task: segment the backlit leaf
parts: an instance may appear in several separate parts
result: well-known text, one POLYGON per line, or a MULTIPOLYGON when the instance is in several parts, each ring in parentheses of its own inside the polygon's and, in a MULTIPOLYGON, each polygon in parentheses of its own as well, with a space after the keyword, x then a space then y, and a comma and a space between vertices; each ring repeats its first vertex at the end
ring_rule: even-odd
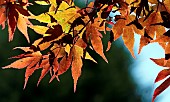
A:
POLYGON ((102 37, 101 33, 97 30, 98 29, 92 26, 89 26, 87 29, 86 33, 91 35, 90 36, 90 37, 93 48, 96 52, 97 53, 107 62, 108 62, 103 52, 103 46, 101 38, 102 37))
POLYGON ((160 66, 164 66, 165 64, 165 59, 164 58, 158 59, 157 59, 149 58, 158 65, 160 66))
POLYGON ((72 66, 71 71, 72 69, 72 76, 74 80, 74 93, 76 90, 77 83, 79 76, 80 78, 81 73, 81 69, 83 64, 82 61, 81 57, 83 53, 83 52, 82 48, 78 47, 79 46, 74 46, 72 49, 73 57, 72 66))
POLYGON ((165 78, 169 75, 170 75, 170 69, 165 69, 161 71, 160 70, 159 75, 158 73, 156 80, 155 78, 155 83, 165 78))
POLYGON ((24 16, 19 15, 17 25, 18 29, 23 33, 26 38, 28 42, 30 42, 29 37, 27 32, 27 28, 28 22, 25 21, 28 21, 27 18, 22 17, 24 16))
POLYGON ((132 29, 133 28, 128 27, 124 29, 123 32, 123 36, 122 36, 124 43, 129 50, 132 56, 135 57, 134 54, 133 47, 134 49, 134 33, 132 29))
POLYGON ((169 78, 165 80, 161 85, 156 88, 153 95, 152 102, 154 102, 155 98, 167 88, 169 87, 170 83, 170 78, 169 78))

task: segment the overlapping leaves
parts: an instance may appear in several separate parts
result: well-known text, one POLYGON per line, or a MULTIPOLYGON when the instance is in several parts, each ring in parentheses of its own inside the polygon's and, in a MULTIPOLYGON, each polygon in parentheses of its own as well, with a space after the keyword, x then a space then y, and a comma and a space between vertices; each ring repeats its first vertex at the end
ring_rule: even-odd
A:
MULTIPOLYGON (((106 34, 106 30, 110 32, 110 39, 108 42, 108 46, 107 51, 109 50, 112 42, 116 40, 122 36, 125 45, 128 49, 133 57, 135 57, 133 50, 135 40, 133 35, 138 34, 141 36, 140 42, 139 53, 141 52, 142 48, 150 43, 154 42, 158 42, 165 50, 165 58, 157 59, 151 58, 155 63, 166 68, 159 73, 155 81, 155 83, 169 76, 170 74, 169 68, 170 66, 170 30, 166 31, 166 28, 170 28, 170 11, 169 0, 161 0, 163 1, 155 0, 97 0, 94 2, 92 2, 84 8, 79 8, 75 6, 73 0, 36 0, 32 4, 36 3, 40 5, 40 7, 44 5, 50 5, 48 12, 45 12, 39 15, 34 15, 29 12, 26 7, 30 4, 27 0, 0 0, 0 24, 4 29, 6 24, 8 24, 9 40, 10 42, 13 38, 16 27, 23 33, 29 42, 27 31, 27 27, 31 28, 38 34, 42 35, 42 38, 37 39, 31 46, 27 47, 16 47, 16 49, 20 49, 24 51, 24 53, 17 56, 11 57, 19 59, 4 68, 14 68, 21 69, 26 68, 25 77, 25 87, 29 77, 33 74, 35 70, 42 69, 40 77, 38 83, 38 85, 45 75, 49 72, 51 76, 50 82, 55 78, 59 81, 59 76, 65 72, 71 67, 73 80, 74 80, 74 91, 76 90, 76 86, 79 78, 81 74, 83 63, 82 59, 89 59, 97 63, 90 55, 87 49, 89 48, 93 50, 103 58, 107 63, 107 58, 105 57, 102 40, 103 36, 102 33, 106 34), (29 19, 34 19, 40 22, 46 24, 46 26, 34 25, 29 22, 29 19), (111 12, 115 15, 113 18, 109 16, 111 12), (121 13, 118 16, 116 12, 121 13), (115 23, 112 23, 114 19, 115 23), (113 26, 111 27, 105 25, 107 25, 113 26)), ((158 87, 156 89, 153 96, 153 100, 169 86, 169 77, 158 87)))
POLYGON ((28 10, 25 8, 29 5, 27 0, 1 0, 0 5, 0 25, 2 25, 2 29, 6 28, 5 27, 5 23, 9 24, 8 25, 9 39, 9 41, 12 41, 13 39, 14 33, 17 26, 18 28, 24 35, 27 39, 29 43, 29 38, 27 32, 27 25, 31 25, 31 23, 29 22, 27 17, 31 15, 30 14, 28 10))

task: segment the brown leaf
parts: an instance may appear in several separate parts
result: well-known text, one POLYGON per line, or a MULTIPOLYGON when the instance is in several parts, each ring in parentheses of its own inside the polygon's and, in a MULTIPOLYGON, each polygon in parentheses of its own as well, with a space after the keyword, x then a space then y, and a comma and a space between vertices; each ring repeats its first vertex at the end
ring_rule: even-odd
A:
MULTIPOLYGON (((40 67, 42 67, 38 65, 38 63, 42 57, 41 53, 37 51, 38 52, 35 52, 23 55, 22 53, 20 56, 16 57, 17 59, 18 57, 22 58, 14 62, 7 66, 3 67, 4 68, 14 68, 21 69, 27 67, 26 69, 25 76, 25 82, 24 87, 25 89, 29 76, 31 76, 34 71, 40 67)), ((26 49, 22 48, 25 50, 28 50, 26 49)))
POLYGON ((170 54, 170 43, 168 43, 167 45, 166 43, 165 54, 170 54))
POLYGON ((71 54, 68 56, 65 55, 62 59, 59 64, 58 72, 57 75, 61 75, 62 74, 68 70, 71 64, 72 60, 72 55, 71 54))
POLYGON ((150 41, 153 42, 161 42, 159 43, 165 42, 169 42, 170 41, 170 37, 163 35, 160 36, 156 38, 157 39, 150 41))
POLYGON ((41 44, 45 42, 49 42, 59 38, 63 33, 63 30, 61 25, 54 25, 53 27, 48 29, 45 33, 46 34, 50 34, 52 35, 43 37, 43 40, 39 43, 41 44))
POLYGON ((84 49, 88 46, 87 45, 83 40, 82 38, 79 38, 76 43, 75 45, 76 45, 84 49))
POLYGON ((164 81, 160 86, 156 88, 153 95, 152 102, 154 102, 155 98, 167 88, 169 87, 170 83, 170 77, 164 81))
POLYGON ((123 27, 125 24, 125 20, 121 19, 117 21, 115 25, 114 25, 112 30, 114 34, 114 40, 117 40, 123 33, 123 27))
MULTIPOLYGON (((5 8, 3 7, 1 8, 0 9, 0 25, 4 25, 2 24, 5 23, 6 19, 5 8)), ((3 26, 3 28, 4 28, 4 27, 3 26)))
POLYGON ((16 25, 17 25, 17 20, 18 20, 18 12, 15 10, 15 8, 13 7, 13 5, 10 6, 9 13, 8 13, 8 32, 9 32, 9 41, 12 41, 13 40, 14 32, 16 28, 16 25), (13 9, 14 9, 14 10, 13 9), (13 10, 13 11, 12 10, 13 10))
POLYGON ((57 74, 59 67, 58 58, 55 58, 53 62, 53 67, 52 65, 53 73, 53 74, 49 82, 53 82, 51 81, 56 77, 58 80, 58 75, 57 74))
POLYGON ((32 57, 25 57, 27 58, 23 58, 16 61, 7 66, 3 67, 3 69, 10 68, 14 68, 21 69, 26 67, 35 59, 32 57))
POLYGON ((169 75, 170 75, 170 69, 165 69, 161 71, 158 73, 156 80, 155 78, 155 83, 165 78, 169 75))
POLYGON ((51 68, 49 63, 46 63, 43 67, 41 73, 41 75, 38 81, 37 86, 38 86, 40 82, 48 72, 50 69, 51 68))
POLYGON ((160 66, 164 66, 165 64, 165 58, 156 59, 150 58, 150 59, 158 65, 160 66))
POLYGON ((92 31, 91 36, 90 34, 91 41, 93 48, 96 52, 97 53, 108 63, 108 61, 103 52, 103 46, 102 41, 100 37, 100 32, 96 29, 94 28, 92 31))
POLYGON ((33 73, 35 70, 34 68, 27 68, 25 72, 25 79, 24 88, 22 89, 25 89, 29 78, 33 73))
POLYGON ((169 3, 170 5, 170 0, 164 0, 164 4, 166 8, 166 9, 168 12, 169 14, 170 12, 170 8, 169 3))
POLYGON ((156 37, 158 37, 162 35, 166 32, 164 27, 160 25, 153 25, 157 23, 163 22, 163 20, 162 20, 160 12, 154 12, 147 18, 149 19, 146 19, 143 26, 146 26, 145 29, 148 35, 152 38, 154 38, 154 37, 156 33, 156 37))
POLYGON ((80 78, 81 73, 81 69, 83 64, 82 61, 81 57, 83 54, 82 48, 78 47, 79 46, 74 46, 72 49, 73 57, 72 66, 71 71, 72 69, 72 76, 74 80, 74 93, 76 91, 76 87, 79 76, 80 78))
POLYGON ((134 44, 134 33, 132 29, 133 28, 127 27, 123 30, 123 36, 122 36, 124 43, 130 52, 133 57, 135 58, 134 51, 133 52, 134 44))
POLYGON ((14 5, 16 10, 21 14, 24 16, 30 16, 29 12, 25 9, 20 6, 19 4, 16 4, 14 5))
POLYGON ((140 53, 143 47, 150 43, 150 39, 146 37, 142 36, 141 35, 140 41, 140 45, 139 49, 138 54, 140 53))
MULTIPOLYGON (((19 17, 19 15, 25 16, 29 16, 30 15, 28 11, 27 9, 26 11, 26 6, 28 6, 28 0, 19 1, 13 0, 4 0, 6 1, 2 0, 4 1, 0 0, 2 1, 1 3, 3 4, 0 4, 1 5, 0 10, 0 25, 2 25, 2 29, 6 28, 5 27, 5 21, 7 20, 8 25, 9 41, 12 41, 14 36, 14 34, 17 24, 19 17)), ((19 25, 19 29, 26 37, 29 42, 28 37, 25 30, 23 29, 27 29, 25 27, 25 22, 29 21, 27 20, 22 20, 23 22, 22 27, 24 28, 21 28, 21 22, 19 25)))
POLYGON ((34 72, 36 70, 37 70, 38 65, 39 67, 38 62, 40 61, 40 57, 35 58, 32 62, 33 63, 29 63, 31 64, 26 68, 25 77, 24 90, 25 88, 29 78, 34 72))

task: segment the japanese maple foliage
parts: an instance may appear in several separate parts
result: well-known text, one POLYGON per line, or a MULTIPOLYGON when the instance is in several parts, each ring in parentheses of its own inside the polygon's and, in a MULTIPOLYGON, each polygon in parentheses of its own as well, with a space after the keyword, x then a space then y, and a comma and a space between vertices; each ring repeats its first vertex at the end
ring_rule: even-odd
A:
POLYGON ((59 81, 59 76, 71 68, 73 80, 74 80, 74 91, 76 91, 76 87, 79 77, 80 77, 83 64, 83 59, 89 59, 97 63, 90 55, 87 49, 89 48, 93 50, 103 58, 107 63, 108 61, 106 57, 105 57, 102 40, 103 36, 102 33, 110 32, 110 39, 108 42, 108 46, 107 51, 111 48, 111 43, 117 39, 122 36, 125 45, 128 49, 133 57, 135 57, 133 49, 134 45, 134 35, 137 34, 141 36, 140 42, 139 53, 141 52, 142 48, 150 43, 157 42, 162 46, 165 51, 165 58, 156 59, 152 58, 150 59, 160 66, 165 67, 158 75, 154 83, 166 78, 166 79, 160 86, 155 89, 152 101, 154 102, 156 96, 163 92, 170 84, 170 78, 167 77, 170 75, 169 67, 170 69, 170 30, 165 30, 170 28, 170 0, 102 0, 95 0, 94 2, 90 2, 86 7, 82 8, 77 7, 72 0, 36 0, 32 1, 26 0, 0 0, 0 24, 4 30, 6 24, 8 25, 9 41, 12 41, 13 39, 16 27, 23 33, 29 43, 29 37, 27 33, 27 29, 28 27, 34 30, 38 34, 42 35, 42 37, 34 41, 34 43, 27 47, 17 47, 14 49, 21 49, 25 53, 12 57, 18 60, 2 68, 14 68, 21 69, 26 68, 25 77, 25 82, 24 89, 29 78, 37 69, 41 69, 41 75, 37 84, 42 80, 47 73, 50 73, 51 77, 50 82, 55 78, 59 81), (36 15, 32 14, 27 7, 30 5, 34 5, 35 3, 39 4, 39 9, 44 5, 49 5, 49 9, 48 12, 43 12, 42 14, 36 15), (47 26, 35 25, 28 20, 33 19, 45 24, 47 26), (113 17, 108 16, 112 13, 119 12, 120 14, 113 17), (105 26, 109 24, 113 27, 105 26), (113 20, 116 22, 114 24, 113 20))
POLYGON ((26 0, 1 0, 0 5, 0 25, 2 25, 2 29, 6 28, 5 27, 5 22, 9 23, 8 24, 9 40, 9 41, 13 40, 13 38, 16 27, 18 27, 19 30, 24 34, 28 41, 29 43, 29 40, 27 32, 27 25, 30 24, 31 24, 26 17, 30 15, 28 11, 29 10, 26 10, 27 5, 28 7, 28 1, 26 0))

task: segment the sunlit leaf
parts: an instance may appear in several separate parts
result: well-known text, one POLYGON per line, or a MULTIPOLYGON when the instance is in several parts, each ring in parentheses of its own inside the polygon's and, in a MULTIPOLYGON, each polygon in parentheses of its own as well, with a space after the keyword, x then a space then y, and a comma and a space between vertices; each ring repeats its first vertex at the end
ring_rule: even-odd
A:
POLYGON ((74 46, 72 49, 73 57, 72 66, 71 71, 72 69, 72 76, 74 80, 74 93, 76 90, 77 83, 79 76, 80 78, 81 73, 81 69, 83 64, 81 57, 83 53, 83 49, 77 46, 74 46))
POLYGON ((152 102, 154 102, 155 98, 167 88, 169 87, 170 83, 170 78, 169 78, 165 80, 161 85, 156 88, 153 95, 152 102))
POLYGON ((170 75, 170 69, 165 69, 161 71, 158 73, 156 80, 155 78, 155 83, 165 78, 169 75, 170 75))

